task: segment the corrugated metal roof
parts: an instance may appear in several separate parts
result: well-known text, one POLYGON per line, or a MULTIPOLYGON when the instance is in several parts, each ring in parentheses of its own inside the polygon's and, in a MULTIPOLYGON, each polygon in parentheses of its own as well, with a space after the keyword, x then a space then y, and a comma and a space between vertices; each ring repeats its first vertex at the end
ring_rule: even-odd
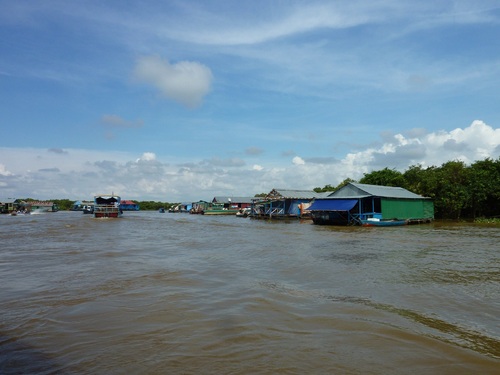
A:
POLYGON ((300 199, 310 199, 318 197, 324 197, 324 193, 318 193, 312 190, 304 190, 282 189, 273 189, 267 196, 266 198, 277 198, 300 199))
POLYGON ((252 199, 254 199, 254 197, 242 197, 222 196, 216 196, 212 201, 212 202, 217 203, 248 203, 248 204, 252 203, 252 199))
POLYGON ((423 199, 424 197, 420 195, 416 194, 405 189, 400 187, 395 187, 374 185, 355 183, 349 183, 329 196, 333 198, 344 197, 354 197, 373 196, 391 198, 418 199, 423 199))
POLYGON ((14 198, 0 198, 0 203, 5 203, 3 204, 10 203, 15 203, 16 199, 14 198))
POLYGON ((137 203, 131 200, 122 200, 121 203, 123 205, 136 205, 137 203))

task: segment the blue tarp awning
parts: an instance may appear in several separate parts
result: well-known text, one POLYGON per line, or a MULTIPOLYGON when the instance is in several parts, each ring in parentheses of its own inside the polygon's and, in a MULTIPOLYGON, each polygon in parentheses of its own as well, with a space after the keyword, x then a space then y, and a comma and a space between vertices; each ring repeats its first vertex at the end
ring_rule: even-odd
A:
POLYGON ((352 199, 315 199, 311 206, 307 210, 314 211, 348 211, 352 209, 356 204, 358 200, 352 199))

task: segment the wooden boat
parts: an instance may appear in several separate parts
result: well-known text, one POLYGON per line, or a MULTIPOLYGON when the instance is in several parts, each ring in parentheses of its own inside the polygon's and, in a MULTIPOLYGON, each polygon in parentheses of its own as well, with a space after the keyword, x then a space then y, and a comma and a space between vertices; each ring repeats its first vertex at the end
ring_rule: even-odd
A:
POLYGON ((382 219, 370 218, 368 219, 361 219, 360 221, 362 226, 384 227, 391 226, 400 226, 407 225, 409 221, 405 220, 391 219, 386 220, 382 219))
POLYGON ((251 212, 251 208, 240 208, 236 214, 237 217, 241 217, 245 218, 249 216, 251 212))
POLYGON ((207 215, 236 215, 236 214, 238 211, 238 209, 218 209, 213 208, 202 211, 202 214, 207 215))
POLYGON ((240 211, 238 207, 232 207, 228 205, 222 204, 215 204, 215 203, 210 205, 210 206, 203 210, 202 214, 207 215, 237 215, 235 214, 240 211))
POLYGON ((94 206, 92 205, 84 205, 82 208, 83 215, 84 214, 93 214, 94 212, 94 206))
POLYGON ((122 216, 122 211, 120 207, 121 199, 119 196, 113 194, 109 195, 103 194, 105 195, 98 195, 94 196, 94 218, 117 218, 122 216))
POLYGON ((29 211, 23 210, 25 211, 13 211, 9 214, 12 216, 26 216, 31 214, 31 212, 29 211))

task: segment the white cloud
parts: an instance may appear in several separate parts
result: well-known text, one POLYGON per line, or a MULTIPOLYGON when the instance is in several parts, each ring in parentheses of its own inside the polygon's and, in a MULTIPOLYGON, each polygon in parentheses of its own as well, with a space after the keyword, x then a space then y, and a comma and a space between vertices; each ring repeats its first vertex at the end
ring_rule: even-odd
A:
POLYGON ((134 75, 138 80, 152 85, 158 89, 163 95, 188 107, 193 108, 200 105, 204 96, 210 92, 213 76, 211 70, 207 67, 197 62, 182 61, 172 65, 167 59, 163 60, 157 56, 146 56, 139 59, 135 68, 134 75))
POLYGON ((0 176, 9 176, 13 174, 7 170, 6 169, 5 165, 1 164, 0 165, 0 176))
POLYGON ((258 193, 268 192, 273 188, 311 189, 329 184, 336 185, 346 178, 359 180, 365 173, 387 167, 403 171, 411 165, 438 166, 445 162, 458 159, 470 163, 490 157, 494 159, 500 157, 500 128, 495 129, 481 121, 474 121, 470 126, 452 130, 426 133, 421 130, 405 134, 395 134, 376 147, 370 147, 358 152, 351 152, 339 157, 294 157, 291 163, 279 164, 277 160, 267 159, 265 163, 251 164, 239 159, 222 159, 180 160, 174 157, 158 157, 154 152, 145 152, 138 158, 133 154, 87 150, 66 149, 64 154, 49 152, 45 149, 0 148, 4 164, 0 164, 0 196, 18 196, 45 199, 59 198, 78 199, 90 198, 94 193, 113 191, 126 199, 155 200, 173 202, 207 200, 217 195, 253 196, 258 193))
POLYGON ((292 163, 296 165, 304 165, 305 163, 305 162, 301 157, 297 156, 296 156, 292 159, 292 163))
POLYGON ((481 121, 476 120, 467 128, 458 128, 448 132, 443 132, 431 133, 423 137, 422 141, 427 149, 427 157, 425 161, 425 165, 434 165, 439 164, 442 159, 441 155, 444 149, 448 160, 458 159, 468 163, 488 157, 499 157, 495 154, 497 148, 500 143, 500 128, 495 129, 481 121), (454 147, 449 146, 454 143, 454 147))
POLYGON ((155 153, 149 152, 145 152, 140 158, 136 160, 137 162, 142 161, 152 161, 156 160, 156 156, 155 153))

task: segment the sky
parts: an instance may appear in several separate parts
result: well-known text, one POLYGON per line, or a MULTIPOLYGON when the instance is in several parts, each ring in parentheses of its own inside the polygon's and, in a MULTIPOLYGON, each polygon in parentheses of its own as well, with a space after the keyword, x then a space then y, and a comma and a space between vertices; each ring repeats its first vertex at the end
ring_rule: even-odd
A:
POLYGON ((437 166, 456 159, 471 165, 474 161, 500 157, 500 3, 496 1, 446 1, 364 0, 341 1, 197 0, 57 1, 0 0, 0 198, 68 199, 75 200, 91 199, 95 194, 114 193, 125 199, 170 202, 192 202, 220 196, 247 197, 277 189, 311 189, 328 185, 336 186, 347 178, 358 180, 366 173, 387 168, 403 172, 412 165, 437 166))

